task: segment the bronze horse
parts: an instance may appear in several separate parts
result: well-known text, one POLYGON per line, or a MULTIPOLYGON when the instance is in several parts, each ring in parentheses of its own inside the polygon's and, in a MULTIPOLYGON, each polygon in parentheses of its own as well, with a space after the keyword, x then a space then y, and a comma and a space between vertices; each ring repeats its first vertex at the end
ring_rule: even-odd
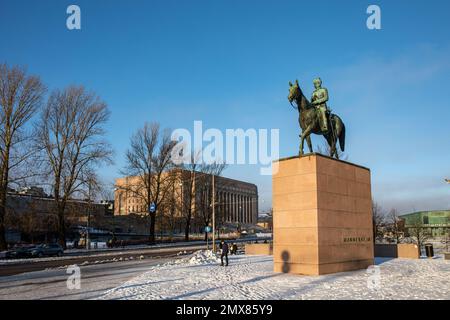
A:
POLYGON ((335 157, 339 160, 339 157, 336 146, 338 138, 341 151, 345 151, 345 125, 338 115, 332 114, 328 117, 328 125, 329 131, 325 133, 322 132, 320 125, 318 112, 315 107, 311 105, 307 98, 304 96, 297 80, 294 85, 289 81, 289 94, 288 99, 291 104, 295 101, 299 114, 299 124, 302 130, 300 146, 299 155, 303 155, 303 150, 304 140, 307 140, 309 150, 312 154, 313 150, 310 135, 312 133, 324 136, 330 148, 330 157, 335 157))

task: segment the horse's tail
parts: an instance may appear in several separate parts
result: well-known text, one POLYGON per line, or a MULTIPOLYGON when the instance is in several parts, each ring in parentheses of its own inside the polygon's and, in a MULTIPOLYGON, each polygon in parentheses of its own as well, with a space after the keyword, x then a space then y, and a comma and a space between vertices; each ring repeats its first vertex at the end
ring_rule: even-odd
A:
POLYGON ((341 126, 342 126, 338 137, 339 139, 339 143, 341 151, 344 152, 345 150, 345 137, 346 131, 344 123, 343 123, 341 119, 341 126))

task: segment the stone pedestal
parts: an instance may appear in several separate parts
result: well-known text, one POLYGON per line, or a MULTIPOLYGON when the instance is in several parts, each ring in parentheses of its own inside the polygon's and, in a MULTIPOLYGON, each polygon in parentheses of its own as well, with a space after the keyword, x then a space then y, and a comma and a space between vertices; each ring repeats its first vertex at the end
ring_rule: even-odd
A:
POLYGON ((363 167, 317 154, 310 154, 305 156, 282 159, 274 164, 273 187, 273 237, 274 271, 279 272, 310 275, 326 274, 366 268, 373 264, 374 257, 370 170, 363 167))

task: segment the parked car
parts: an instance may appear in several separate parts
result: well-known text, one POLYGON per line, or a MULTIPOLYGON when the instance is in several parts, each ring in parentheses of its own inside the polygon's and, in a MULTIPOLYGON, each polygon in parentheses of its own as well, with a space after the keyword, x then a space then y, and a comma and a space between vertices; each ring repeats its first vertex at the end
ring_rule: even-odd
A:
POLYGON ((39 245, 34 248, 30 250, 30 253, 31 257, 35 257, 54 256, 62 256, 64 252, 63 248, 58 244, 41 244, 43 245, 39 245))
POLYGON ((16 246, 6 252, 5 257, 7 259, 15 259, 26 258, 30 256, 30 252, 36 247, 33 245, 22 245, 20 246, 16 246))

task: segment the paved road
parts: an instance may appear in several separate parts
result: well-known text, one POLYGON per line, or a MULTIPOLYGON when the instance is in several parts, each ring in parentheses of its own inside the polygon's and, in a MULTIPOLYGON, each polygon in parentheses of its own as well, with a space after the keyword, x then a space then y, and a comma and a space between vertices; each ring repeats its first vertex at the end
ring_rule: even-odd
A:
POLYGON ((76 299, 94 299, 100 296, 107 290, 115 287, 142 273, 147 271, 149 267, 175 259, 173 256, 169 258, 152 258, 141 260, 115 262, 103 264, 81 266, 81 290, 71 290, 67 289, 66 281, 69 275, 66 273, 66 269, 53 269, 26 273, 10 276, 0 277, 0 300, 17 299, 26 300, 30 299, 39 300, 45 299, 56 300, 63 299, 67 300, 76 299))
POLYGON ((25 259, 17 261, 11 260, 6 264, 0 264, 0 276, 7 276, 29 272, 43 270, 50 268, 62 267, 75 264, 82 265, 88 263, 93 263, 97 261, 110 262, 121 259, 125 260, 129 258, 139 259, 140 257, 151 258, 158 258, 174 256, 181 251, 185 251, 189 253, 206 248, 203 246, 194 245, 192 246, 160 248, 148 248, 136 250, 129 250, 110 252, 106 252, 102 254, 97 254, 88 256, 84 255, 80 256, 65 256, 57 258, 25 259))

